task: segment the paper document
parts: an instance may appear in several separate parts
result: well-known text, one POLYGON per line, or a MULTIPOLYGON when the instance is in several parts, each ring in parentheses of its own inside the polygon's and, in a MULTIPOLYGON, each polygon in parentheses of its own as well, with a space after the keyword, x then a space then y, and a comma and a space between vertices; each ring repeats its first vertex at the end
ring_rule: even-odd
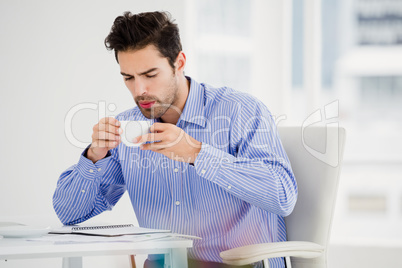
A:
POLYGON ((78 234, 85 235, 104 236, 111 237, 115 236, 130 235, 136 235, 158 233, 170 233, 170 230, 164 230, 145 228, 135 226, 131 224, 127 224, 123 225, 112 225, 90 226, 64 226, 60 228, 56 229, 52 229, 48 234, 78 234))
POLYGON ((69 234, 59 235, 51 234, 37 238, 28 239, 29 241, 33 241, 50 242, 57 244, 91 243, 108 242, 108 243, 113 242, 141 242, 145 241, 156 240, 171 237, 169 233, 154 233, 152 234, 134 235, 130 235, 107 237, 103 236, 83 235, 78 235, 74 234, 74 235, 69 234))

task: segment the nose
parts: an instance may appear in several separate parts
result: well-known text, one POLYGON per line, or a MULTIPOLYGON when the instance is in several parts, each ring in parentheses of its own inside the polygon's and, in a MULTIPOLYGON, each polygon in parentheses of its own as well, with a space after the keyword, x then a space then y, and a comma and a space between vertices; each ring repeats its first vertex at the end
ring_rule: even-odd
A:
POLYGON ((136 79, 135 83, 134 84, 134 92, 136 96, 140 96, 144 94, 146 91, 146 86, 144 82, 140 79, 136 79))

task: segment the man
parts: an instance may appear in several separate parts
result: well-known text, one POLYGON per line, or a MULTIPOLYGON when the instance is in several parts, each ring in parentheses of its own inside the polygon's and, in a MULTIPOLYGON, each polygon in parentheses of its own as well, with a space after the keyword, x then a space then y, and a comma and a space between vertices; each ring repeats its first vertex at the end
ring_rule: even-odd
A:
MULTIPOLYGON (((54 208, 63 224, 77 224, 113 207, 127 189, 140 226, 150 228, 169 229, 173 232, 200 236, 203 240, 196 240, 193 247, 188 252, 190 267, 225 267, 219 255, 221 251, 250 244, 282 241, 286 240, 286 231, 283 217, 291 213, 297 198, 297 185, 287 157, 279 139, 274 121, 267 108, 259 101, 247 94, 237 92, 228 88, 214 88, 184 75, 186 56, 182 51, 178 27, 165 12, 150 12, 133 15, 129 13, 117 17, 105 42, 106 47, 114 52, 126 85, 132 94, 137 106, 120 114, 114 118, 103 118, 93 128, 92 143, 83 153, 78 163, 67 170, 60 177, 54 196, 54 208), (150 120, 152 124, 149 134, 138 137, 134 142, 145 142, 141 147, 128 147, 121 143, 120 120, 150 120)), ((150 256, 144 265, 151 268, 163 262, 159 256, 150 256)), ((284 267, 283 259, 271 259, 271 267, 284 267)))

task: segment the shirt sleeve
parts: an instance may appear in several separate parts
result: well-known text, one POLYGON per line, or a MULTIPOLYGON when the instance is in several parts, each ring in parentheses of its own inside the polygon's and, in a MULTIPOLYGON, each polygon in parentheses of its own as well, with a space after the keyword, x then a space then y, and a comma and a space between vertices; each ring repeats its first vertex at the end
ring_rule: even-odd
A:
POLYGON ((280 140, 275 123, 271 115, 267 109, 257 109, 252 117, 249 113, 243 113, 234 118, 231 130, 230 147, 233 148, 233 153, 228 153, 203 142, 201 150, 196 159, 194 166, 198 175, 215 183, 233 195, 246 202, 278 215, 285 216, 289 215, 292 211, 297 199, 297 184, 288 158, 280 140))
POLYGON ((68 225, 80 223, 106 210, 111 210, 126 190, 125 185, 120 164, 118 160, 118 153, 116 148, 110 151, 106 157, 94 163, 86 157, 87 148, 82 154, 77 164, 71 167, 62 173, 58 181, 56 189, 53 198, 53 205, 56 213, 63 224, 68 225))

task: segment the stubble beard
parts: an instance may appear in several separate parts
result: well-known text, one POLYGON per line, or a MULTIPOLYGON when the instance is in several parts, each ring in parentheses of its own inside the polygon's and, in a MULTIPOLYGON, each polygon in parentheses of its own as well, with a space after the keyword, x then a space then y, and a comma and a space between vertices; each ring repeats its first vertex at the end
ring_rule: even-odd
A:
POLYGON ((168 109, 172 108, 175 104, 177 100, 178 96, 177 97, 178 91, 178 85, 176 79, 172 78, 171 82, 167 88, 166 93, 167 91, 166 97, 162 100, 154 96, 140 96, 135 99, 137 105, 144 116, 149 119, 157 119, 162 117, 166 113, 168 109), (150 109, 143 108, 139 105, 139 101, 155 101, 154 105, 150 109))

